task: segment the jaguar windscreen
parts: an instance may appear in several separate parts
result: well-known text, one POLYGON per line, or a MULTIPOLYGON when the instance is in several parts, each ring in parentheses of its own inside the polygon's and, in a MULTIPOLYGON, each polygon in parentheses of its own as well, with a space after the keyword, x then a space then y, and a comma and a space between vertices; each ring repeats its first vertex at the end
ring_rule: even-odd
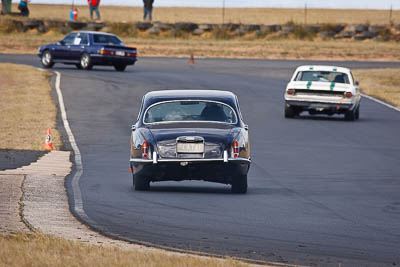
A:
POLYGON ((156 123, 179 122, 216 122, 233 124, 237 124, 237 117, 235 111, 229 106, 220 102, 204 101, 192 101, 183 100, 179 101, 171 101, 158 103, 149 107, 144 116, 144 123, 149 124, 156 123))
POLYGON ((350 84, 350 82, 347 74, 338 72, 322 71, 299 71, 294 81, 301 81, 330 82, 339 83, 350 84))

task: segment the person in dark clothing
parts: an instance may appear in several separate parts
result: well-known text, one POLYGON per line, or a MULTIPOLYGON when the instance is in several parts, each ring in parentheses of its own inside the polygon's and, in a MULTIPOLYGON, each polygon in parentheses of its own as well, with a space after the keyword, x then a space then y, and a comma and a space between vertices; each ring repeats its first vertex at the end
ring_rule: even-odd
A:
POLYGON ((7 14, 11 13, 11 2, 13 1, 9 0, 1 0, 2 8, 2 9, 0 13, 1 14, 7 14))
POLYGON ((19 14, 22 16, 29 16, 28 1, 29 0, 21 0, 18 6, 18 10, 19 9, 21 13, 19 14))
POLYGON ((153 20, 152 19, 152 11, 154 0, 143 0, 144 6, 144 15, 143 20, 146 20, 147 15, 149 15, 149 21, 153 20))
POLYGON ((95 10, 97 17, 97 19, 100 20, 101 18, 100 13, 98 7, 100 3, 100 0, 88 0, 89 7, 90 11, 90 18, 93 19, 93 13, 95 10))

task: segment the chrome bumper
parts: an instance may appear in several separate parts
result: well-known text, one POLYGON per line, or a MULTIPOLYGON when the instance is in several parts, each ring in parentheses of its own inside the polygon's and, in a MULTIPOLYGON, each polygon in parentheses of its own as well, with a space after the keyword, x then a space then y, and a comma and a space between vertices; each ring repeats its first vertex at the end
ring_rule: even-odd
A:
POLYGON ((332 97, 326 97, 306 96, 308 97, 300 96, 285 96, 285 99, 286 103, 290 105, 305 106, 321 105, 333 107, 340 106, 346 107, 352 106, 355 104, 356 100, 354 98, 344 99, 346 98, 332 97))
POLYGON ((224 163, 231 162, 244 162, 251 163, 251 159, 241 158, 228 158, 227 153, 228 152, 224 151, 224 156, 223 158, 211 159, 166 159, 158 158, 158 154, 155 152, 153 152, 152 157, 152 159, 131 158, 129 162, 146 163, 151 163, 156 164, 159 162, 226 162, 224 163))
POLYGON ((318 108, 331 109, 329 108, 338 109, 336 108, 345 109, 351 109, 353 108, 355 104, 352 100, 352 102, 333 101, 329 101, 305 100, 296 100, 290 99, 286 100, 285 101, 286 105, 290 106, 294 106, 306 108, 313 108, 317 109, 318 108))

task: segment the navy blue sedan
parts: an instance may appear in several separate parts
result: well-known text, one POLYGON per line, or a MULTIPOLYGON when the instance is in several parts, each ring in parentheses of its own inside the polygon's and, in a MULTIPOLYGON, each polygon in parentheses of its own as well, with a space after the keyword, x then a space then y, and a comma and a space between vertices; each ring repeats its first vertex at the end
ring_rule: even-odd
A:
POLYGON ((77 31, 69 34, 62 40, 60 42, 43 45, 39 47, 38 55, 44 68, 51 68, 56 63, 73 64, 79 69, 91 70, 94 65, 114 66, 117 71, 124 71, 127 65, 134 65, 137 60, 137 52, 136 48, 126 47, 120 39, 115 35, 101 32, 83 31, 77 31))
POLYGON ((240 111, 237 96, 228 91, 196 90, 165 90, 149 92, 144 96, 136 124, 132 126, 132 130, 130 142, 130 169, 133 174, 133 186, 135 190, 150 190, 150 182, 168 181, 197 180, 229 184, 233 193, 239 193, 243 194, 247 192, 247 175, 251 164, 248 127, 244 122, 240 111))

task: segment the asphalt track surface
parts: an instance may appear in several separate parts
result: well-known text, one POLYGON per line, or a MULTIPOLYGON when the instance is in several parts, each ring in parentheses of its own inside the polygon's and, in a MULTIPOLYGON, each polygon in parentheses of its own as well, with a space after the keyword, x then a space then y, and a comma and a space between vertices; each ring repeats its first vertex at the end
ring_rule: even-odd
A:
MULTIPOLYGON (((96 67, 91 71, 76 70, 73 66, 56 65, 54 69, 61 73, 61 84, 69 122, 83 157, 83 173, 80 184, 85 212, 94 223, 92 227, 127 240, 144 242, 167 247, 266 261, 294 264, 324 266, 366 266, 391 266, 400 262, 400 113, 368 99, 362 99, 360 121, 347 122, 340 116, 329 117, 304 115, 296 119, 283 119, 283 90, 294 69, 301 64, 328 64, 355 68, 400 67, 399 63, 323 62, 253 60, 223 60, 211 59, 197 60, 194 66, 188 64, 186 59, 141 58, 136 66, 128 67, 126 72, 117 72, 110 68, 96 67), (133 192, 131 175, 128 171, 130 126, 135 122, 142 96, 150 90, 183 89, 219 89, 232 91, 238 95, 245 121, 249 124, 252 149, 252 164, 249 174, 249 189, 246 195, 231 195, 230 186, 196 181, 152 183, 150 192, 133 192)), ((40 66, 37 57, 27 55, 0 55, 0 62, 11 62, 40 66)), ((71 186, 67 181, 67 189, 71 195, 71 186)))

